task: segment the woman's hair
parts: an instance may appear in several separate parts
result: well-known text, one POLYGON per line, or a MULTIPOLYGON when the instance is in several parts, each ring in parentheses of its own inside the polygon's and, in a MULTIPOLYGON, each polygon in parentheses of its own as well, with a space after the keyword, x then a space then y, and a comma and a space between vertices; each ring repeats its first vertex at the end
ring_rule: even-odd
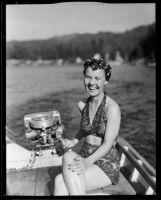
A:
POLYGON ((86 70, 89 66, 90 67, 93 69, 91 70, 104 69, 105 73, 105 77, 108 82, 111 76, 112 70, 112 69, 110 65, 102 58, 101 58, 98 60, 94 58, 89 58, 91 59, 87 59, 84 64, 84 68, 83 73, 85 76, 86 70))

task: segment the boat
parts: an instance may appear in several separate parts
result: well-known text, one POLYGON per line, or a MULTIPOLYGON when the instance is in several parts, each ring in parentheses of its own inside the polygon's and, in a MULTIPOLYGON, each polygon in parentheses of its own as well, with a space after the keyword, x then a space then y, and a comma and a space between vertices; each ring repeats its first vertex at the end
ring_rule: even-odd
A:
MULTIPOLYGON (((36 143, 36 147, 31 151, 30 151, 11 141, 7 140, 6 149, 6 185, 6 196, 53 196, 54 188, 54 180, 57 174, 61 173, 62 159, 63 154, 67 149, 63 148, 61 141, 62 141, 63 126, 61 122, 60 113, 56 110, 43 112, 25 115, 24 118, 25 132, 26 138, 32 142, 36 143)), ((124 138, 118 136, 116 146, 120 156, 120 182, 116 185, 112 185, 90 191, 87 191, 87 195, 156 195, 156 170, 147 162, 145 158, 138 153, 124 138)))

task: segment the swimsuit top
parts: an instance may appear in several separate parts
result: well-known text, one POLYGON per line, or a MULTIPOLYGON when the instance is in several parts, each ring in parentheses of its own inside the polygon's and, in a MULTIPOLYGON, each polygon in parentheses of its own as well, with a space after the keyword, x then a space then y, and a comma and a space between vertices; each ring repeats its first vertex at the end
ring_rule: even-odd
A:
POLYGON ((80 130, 77 135, 76 138, 78 139, 82 139, 80 138, 85 137, 89 135, 93 135, 99 137, 101 137, 103 139, 104 137, 106 126, 107 121, 106 116, 105 110, 106 100, 106 96, 104 93, 104 96, 97 110, 92 122, 92 126, 90 123, 89 112, 89 103, 90 97, 88 98, 84 107, 82 111, 82 116, 80 124, 80 130))

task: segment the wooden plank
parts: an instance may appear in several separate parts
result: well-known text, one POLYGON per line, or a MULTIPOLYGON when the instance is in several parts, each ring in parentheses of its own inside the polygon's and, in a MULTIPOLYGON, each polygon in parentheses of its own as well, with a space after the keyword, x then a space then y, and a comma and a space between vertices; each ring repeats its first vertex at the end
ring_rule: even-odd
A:
POLYGON ((37 174, 37 170, 29 170, 25 171, 21 171, 15 172, 17 171, 11 171, 8 173, 7 174, 6 181, 7 179, 7 195, 16 196, 34 196, 35 194, 36 184, 37 174))
POLYGON ((57 167, 59 166, 55 167, 50 167, 38 169, 37 180, 36 191, 35 196, 50 196, 54 194, 54 190, 55 184, 54 186, 55 181, 55 177, 60 173, 61 169, 61 167, 57 167))
POLYGON ((16 172, 17 171, 11 171, 8 173, 7 174, 7 195, 16 196, 49 196, 53 195, 54 189, 54 182, 56 175, 60 173, 61 166, 56 166, 54 167, 49 167, 34 169, 20 171, 16 172))
POLYGON ((118 137, 118 140, 116 146, 118 148, 122 147, 121 148, 121 149, 125 149, 125 151, 127 146, 129 150, 130 149, 133 157, 136 159, 138 159, 138 158, 143 162, 144 166, 150 175, 156 176, 156 170, 148 163, 146 159, 137 152, 126 140, 121 137, 118 137))
POLYGON ((122 161, 121 171, 132 186, 135 190, 137 194, 145 194, 147 189, 148 185, 151 186, 155 194, 156 188, 156 184, 155 177, 156 173, 154 168, 136 151, 133 147, 122 138, 118 138, 117 146, 116 146, 120 154, 124 155, 126 158, 126 160, 125 158, 123 163, 122 161))

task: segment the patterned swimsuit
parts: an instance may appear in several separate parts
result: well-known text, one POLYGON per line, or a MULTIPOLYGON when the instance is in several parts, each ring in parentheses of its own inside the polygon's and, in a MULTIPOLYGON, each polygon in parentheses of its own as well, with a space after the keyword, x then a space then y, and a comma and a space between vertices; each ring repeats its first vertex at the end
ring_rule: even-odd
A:
MULTIPOLYGON (((105 93, 104 96, 98 108, 93 120, 92 125, 90 125, 89 112, 89 99, 88 99, 84 108, 82 111, 82 117, 80 125, 80 130, 77 136, 75 138, 80 139, 89 135, 93 135, 99 137, 101 137, 103 142, 107 121, 105 111, 106 97, 105 93)), ((115 145, 113 145, 110 151, 103 157, 95 162, 93 163, 95 164, 101 168, 110 179, 112 183, 113 184, 117 184, 119 180, 120 165, 119 164, 120 158, 117 151, 115 147, 115 145)), ((93 145, 86 142, 85 142, 82 147, 79 154, 83 157, 87 157, 93 153, 99 146, 97 145, 93 145)))

